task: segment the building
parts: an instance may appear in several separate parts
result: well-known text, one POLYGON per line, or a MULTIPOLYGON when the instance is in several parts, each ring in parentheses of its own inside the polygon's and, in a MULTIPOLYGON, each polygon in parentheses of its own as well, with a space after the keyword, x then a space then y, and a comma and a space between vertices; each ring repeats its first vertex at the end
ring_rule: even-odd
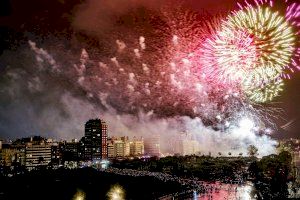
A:
POLYGON ((124 143, 124 157, 126 157, 130 156, 130 144, 129 137, 128 136, 124 137, 126 136, 122 137, 121 138, 121 139, 124 143))
POLYGON ((25 165, 25 145, 17 145, 7 144, 3 144, 1 151, 1 164, 4 166, 13 166, 14 164, 25 165))
POLYGON ((139 140, 134 137, 133 139, 134 140, 130 142, 130 156, 138 157, 139 156, 143 156, 144 154, 144 143, 143 138, 139 138, 141 139, 139 140))
POLYGON ((65 141, 60 144, 60 149, 62 157, 62 160, 63 162, 68 161, 78 161, 80 160, 79 147, 79 143, 73 140, 74 141, 69 142, 65 141))
POLYGON ((200 147, 199 142, 195 140, 189 139, 184 139, 182 142, 182 146, 183 152, 182 150, 182 155, 191 155, 199 153, 200 147))
POLYGON ((58 143, 52 143, 51 148, 51 162, 52 166, 56 166, 58 167, 61 163, 61 159, 62 157, 60 149, 60 144, 58 143))
POLYGON ((61 165, 62 165, 67 168, 77 168, 79 163, 82 159, 80 149, 80 143, 76 141, 78 140, 73 140, 71 141, 64 141, 60 143, 59 148, 60 153, 61 157, 60 162, 61 160, 61 165))
POLYGON ((156 135, 153 135, 147 138, 146 137, 144 143, 145 145, 145 153, 146 155, 159 157, 160 155, 160 136, 158 134, 154 134, 156 135))
POLYGON ((114 141, 114 157, 118 158, 122 158, 125 157, 125 143, 121 140, 118 140, 114 141))
POLYGON ((180 155, 189 155, 196 154, 200 153, 200 145, 198 141, 194 139, 193 139, 192 135, 186 132, 182 132, 180 133, 175 135, 173 139, 172 140, 172 148, 173 154, 180 155))
POLYGON ((88 121, 87 121, 85 125, 85 133, 84 140, 82 140, 83 148, 83 156, 84 160, 89 161, 99 160, 103 159, 107 159, 108 155, 107 148, 107 126, 105 122, 99 119, 92 119, 88 121))
POLYGON ((108 151, 108 158, 111 159, 115 158, 114 145, 114 141, 110 138, 109 137, 107 145, 108 151))
POLYGON ((129 156, 130 154, 130 143, 128 137, 121 137, 119 138, 113 137, 108 140, 108 158, 112 159, 115 158, 124 158, 129 156))
POLYGON ((39 144, 33 143, 28 143, 26 144, 25 153, 25 165, 28 170, 31 170, 37 168, 37 167, 46 166, 51 162, 51 144, 48 144, 43 142, 39 144))

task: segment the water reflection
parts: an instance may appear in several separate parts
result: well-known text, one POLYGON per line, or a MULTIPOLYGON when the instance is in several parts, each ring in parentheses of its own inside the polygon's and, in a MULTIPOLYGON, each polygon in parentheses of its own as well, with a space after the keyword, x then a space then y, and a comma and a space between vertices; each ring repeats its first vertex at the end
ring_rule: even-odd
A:
POLYGON ((164 196, 158 199, 163 200, 171 199, 198 200, 230 200, 234 200, 238 199, 243 200, 250 200, 254 198, 253 194, 254 188, 252 184, 251 183, 247 183, 242 185, 235 184, 213 183, 204 183, 202 191, 195 191, 197 190, 189 191, 185 191, 183 192, 164 196))
MULTIPOLYGON (((237 200, 235 199, 246 200, 256 199, 258 198, 257 194, 257 190, 251 182, 247 182, 244 184, 227 184, 218 182, 214 183, 201 182, 201 190, 189 190, 177 193, 166 195, 157 199, 164 200, 176 199, 189 200, 237 200)), ((108 200, 125 200, 125 193, 129 192, 129 195, 131 191, 125 191, 123 187, 118 184, 116 184, 111 186, 111 187, 107 193, 108 200)), ((72 199, 73 200, 86 200, 86 195, 84 191, 78 190, 72 199)), ((299 197, 300 190, 297 190, 292 196, 290 192, 290 197, 295 197, 295 196, 299 197)))
POLYGON ((209 200, 216 199, 216 200, 220 199, 235 200, 235 199, 248 200, 252 199, 251 194, 253 190, 253 186, 249 183, 245 184, 246 185, 226 184, 221 184, 217 183, 215 184, 207 184, 205 188, 205 193, 199 194, 197 197, 197 199, 209 200))

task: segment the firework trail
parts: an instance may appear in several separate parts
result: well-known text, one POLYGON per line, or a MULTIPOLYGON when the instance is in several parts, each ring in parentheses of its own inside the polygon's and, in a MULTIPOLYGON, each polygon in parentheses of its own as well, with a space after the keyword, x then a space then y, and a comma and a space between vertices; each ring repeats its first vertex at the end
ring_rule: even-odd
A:
POLYGON ((158 12, 149 12, 142 20, 144 26, 137 24, 133 32, 128 32, 128 38, 123 38, 124 33, 116 33, 117 37, 112 42, 110 50, 107 56, 97 57, 90 55, 90 50, 83 49, 80 58, 80 62, 76 63, 71 71, 75 71, 74 79, 86 93, 87 97, 97 102, 106 109, 115 108, 117 112, 134 114, 135 113, 144 112, 162 117, 182 116, 200 117, 205 124, 221 129, 227 124, 235 121, 243 115, 249 115, 255 121, 263 120, 270 121, 261 107, 254 103, 270 101, 282 90, 283 83, 279 76, 275 81, 268 70, 274 71, 272 66, 263 68, 258 65, 261 59, 255 38, 246 25, 243 29, 234 28, 230 19, 236 16, 234 15, 223 20, 223 16, 214 17, 207 14, 187 11, 180 7, 170 10, 163 8, 158 12), (145 23, 151 25, 146 30, 145 23))
MULTIPOLYGON (((158 10, 140 8, 115 16, 116 21, 107 35, 106 29, 99 33, 99 38, 89 32, 77 30, 78 43, 68 45, 53 43, 46 45, 29 41, 29 46, 34 54, 35 64, 27 63, 19 76, 24 77, 29 73, 28 84, 29 89, 24 91, 36 96, 43 89, 52 94, 54 90, 58 95, 63 94, 62 100, 57 96, 53 107, 57 107, 57 99, 67 105, 68 110, 74 110, 70 116, 81 115, 84 110, 90 114, 90 109, 98 116, 108 119, 112 127, 122 125, 112 133, 122 133, 129 128, 137 133, 150 131, 165 134, 174 134, 186 129, 196 135, 205 147, 219 146, 212 142, 219 140, 224 147, 231 148, 231 144, 237 144, 242 148, 257 141, 259 145, 265 144, 271 149, 274 142, 267 138, 258 138, 257 133, 273 124, 271 119, 278 116, 279 109, 275 107, 258 103, 272 100, 281 91, 283 80, 281 76, 287 68, 282 68, 281 75, 274 79, 270 76, 263 78, 265 70, 259 74, 257 69, 261 54, 253 34, 248 31, 249 27, 233 28, 234 24, 229 23, 227 15, 234 17, 233 13, 212 16, 204 12, 195 12, 184 7, 167 5, 158 10), (239 134, 244 128, 245 122, 250 121, 254 124, 251 128, 246 124, 247 132, 239 134), (34 70, 25 68, 27 66, 38 66, 34 70), (74 104, 72 104, 72 97, 76 99, 74 104)), ((294 22, 296 6, 288 8, 290 12, 289 27, 294 22)), ((9 74, 13 77, 19 71, 11 69, 9 74)), ((13 79, 13 81, 22 83, 27 80, 13 79)), ((87 115, 79 119, 76 124, 85 119, 87 115)), ((293 53, 291 60, 296 58, 293 53)), ((249 8, 245 7, 236 12, 249 8)))
POLYGON ((239 86, 231 84, 226 84, 213 80, 198 68, 199 65, 197 49, 201 46, 206 37, 215 31, 213 27, 218 27, 221 20, 213 17, 211 22, 205 22, 207 28, 203 29, 203 23, 200 19, 201 15, 189 12, 180 15, 177 10, 174 13, 162 12, 160 19, 161 25, 154 31, 161 36, 158 41, 152 37, 137 36, 132 39, 136 42, 126 42, 120 38, 115 40, 115 53, 108 58, 97 59, 93 60, 89 58, 86 51, 82 49, 81 60, 76 69, 78 78, 78 82, 87 93, 88 98, 98 99, 105 108, 113 108, 122 113, 137 113, 141 111, 154 114, 163 117, 168 116, 185 115, 193 117, 200 117, 205 124, 220 129, 230 121, 234 121, 242 115, 250 115, 257 120, 257 116, 264 117, 256 108, 244 100, 239 86), (178 19, 174 16, 179 16, 178 19))
MULTIPOLYGON (((290 40, 295 35, 290 35, 289 29, 286 33, 279 32, 279 28, 266 17, 273 16, 274 20, 281 20, 288 27, 292 26, 285 18, 278 14, 274 14, 271 8, 261 8, 257 6, 245 6, 227 16, 212 16, 205 13, 194 12, 178 7, 171 9, 164 7, 158 11, 145 11, 143 16, 139 16, 135 11, 120 17, 118 21, 121 25, 109 38, 104 46, 104 53, 92 48, 83 48, 78 56, 71 56, 68 64, 56 61, 43 49, 39 49, 34 42, 29 42, 31 49, 35 52, 37 61, 43 63, 48 62, 53 72, 58 76, 73 83, 75 88, 84 93, 87 99, 105 110, 114 110, 119 114, 131 114, 146 113, 147 116, 163 117, 188 116, 193 118, 199 117, 205 125, 221 131, 231 130, 231 126, 238 126, 239 119, 246 117, 258 124, 262 121, 273 127, 273 122, 269 119, 278 115, 278 108, 262 106, 259 102, 269 102, 280 93, 283 87, 282 75, 294 58, 285 43, 290 41, 295 51, 294 40, 290 40), (258 31, 258 26, 269 26, 273 27, 265 41, 258 31), (121 21, 130 19, 134 19, 129 28, 121 21), (280 54, 275 49, 267 50, 272 43, 277 44, 280 54), (288 58, 281 61, 273 56, 288 58), (266 19, 263 23, 259 17, 266 19), (281 38, 287 36, 287 41, 281 38), (252 22, 257 24, 252 26, 252 22)), ((289 8, 289 21, 293 21, 295 17, 294 11, 299 7, 295 6, 289 8)), ((261 127, 266 127, 262 123, 261 127)))

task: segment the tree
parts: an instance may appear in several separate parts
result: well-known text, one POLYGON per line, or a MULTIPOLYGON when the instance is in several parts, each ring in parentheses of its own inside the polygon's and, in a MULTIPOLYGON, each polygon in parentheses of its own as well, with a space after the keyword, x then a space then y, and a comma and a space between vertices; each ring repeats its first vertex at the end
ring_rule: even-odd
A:
POLYGON ((40 164, 44 162, 44 157, 40 156, 39 158, 38 156, 38 163, 40 164))
POLYGON ((252 157, 256 156, 258 151, 258 149, 253 145, 249 145, 248 149, 247 147, 248 152, 248 156, 249 155, 252 157))
POLYGON ((286 151, 283 151, 279 153, 278 157, 279 161, 288 166, 290 166, 292 161, 292 156, 290 152, 286 151))

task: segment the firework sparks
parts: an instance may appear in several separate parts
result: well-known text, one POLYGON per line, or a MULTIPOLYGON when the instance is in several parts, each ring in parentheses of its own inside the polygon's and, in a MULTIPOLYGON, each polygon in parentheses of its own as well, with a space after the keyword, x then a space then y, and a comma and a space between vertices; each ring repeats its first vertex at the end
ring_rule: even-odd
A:
POLYGON ((73 200, 85 200, 86 195, 85 194, 83 191, 79 190, 78 190, 75 195, 74 194, 73 200))
POLYGON ((107 194, 110 200, 123 200, 125 199, 125 195, 124 191, 122 187, 118 185, 114 185, 107 194))
POLYGON ((245 78, 248 74, 255 66, 257 59, 256 47, 252 38, 248 33, 242 30, 237 31, 228 27, 224 27, 222 31, 218 31, 213 37, 206 40, 203 46, 201 58, 203 62, 202 61, 202 65, 205 66, 205 73, 209 75, 209 77, 217 78, 219 82, 226 82, 230 83, 243 82, 245 78))
POLYGON ((256 46, 259 58, 257 63, 255 63, 257 68, 264 68, 257 71, 268 74, 265 76, 270 76, 273 78, 283 73, 286 66, 290 64, 293 53, 295 49, 295 39, 294 35, 292 28, 289 24, 284 17, 279 15, 278 12, 273 12, 269 7, 263 8, 259 6, 256 8, 250 7, 245 10, 242 10, 234 13, 233 16, 229 16, 228 20, 226 22, 227 25, 233 29, 237 28, 242 27, 248 31, 253 37, 255 46, 256 46))
POLYGON ((255 104, 272 101, 283 90, 283 82, 279 77, 287 74, 286 70, 293 61, 296 48, 295 32, 291 21, 296 15, 297 6, 289 8, 290 21, 285 16, 273 11, 274 7, 258 5, 248 5, 232 13, 228 17, 220 16, 215 17, 189 11, 179 7, 173 9, 163 9, 158 13, 150 13, 149 24, 153 25, 154 30, 146 31, 140 26, 127 34, 126 38, 122 37, 123 33, 115 34, 119 36, 111 41, 110 51, 104 56, 94 56, 91 50, 83 50, 79 61, 71 70, 70 74, 75 71, 74 79, 81 89, 87 93, 87 97, 107 109, 113 108, 119 113, 128 113, 132 114, 141 112, 150 113, 158 117, 188 116, 201 118, 205 125, 217 127, 234 123, 237 113, 246 113, 254 118, 266 118, 265 110, 255 104), (155 19, 155 24, 150 20, 155 19), (131 33, 135 31, 139 33, 131 33))
POLYGON ((232 12, 222 23, 211 36, 206 39, 199 51, 200 67, 211 80, 221 83, 235 85, 235 87, 240 87, 243 94, 251 101, 261 103, 272 101, 282 91, 283 85, 281 78, 290 78, 289 72, 294 72, 298 67, 299 52, 296 40, 297 34, 294 28, 298 26, 295 20, 299 15, 300 6, 293 4, 287 8, 286 16, 280 15, 278 11, 274 11, 274 2, 270 1, 262 2, 255 1, 255 6, 246 2, 246 6, 239 5, 240 10, 232 12), (270 4, 263 5, 268 2, 270 4))
POLYGON ((245 89, 247 95, 249 96, 250 100, 261 103, 272 101, 274 97, 278 96, 281 91, 283 91, 283 88, 284 84, 281 78, 280 80, 273 81, 270 83, 264 84, 259 87, 251 88, 251 85, 250 87, 245 89))

